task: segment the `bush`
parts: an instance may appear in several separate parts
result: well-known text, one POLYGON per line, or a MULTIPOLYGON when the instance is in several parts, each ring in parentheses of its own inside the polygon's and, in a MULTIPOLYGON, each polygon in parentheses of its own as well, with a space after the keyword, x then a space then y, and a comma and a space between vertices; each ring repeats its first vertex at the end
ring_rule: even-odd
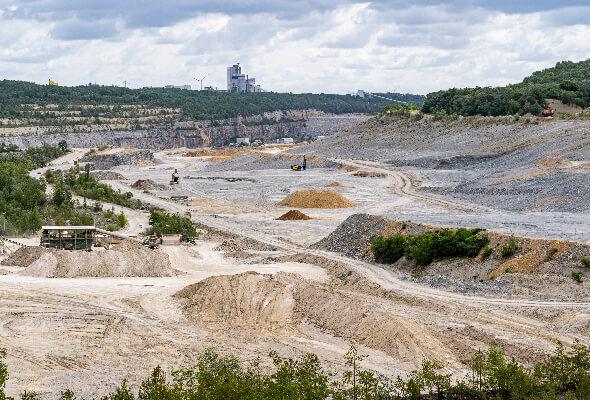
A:
POLYGON ((452 257, 476 257, 479 253, 489 242, 489 237, 480 234, 481 230, 460 228, 456 230, 444 229, 433 232, 428 232, 418 235, 404 235, 400 234, 390 237, 376 237, 371 240, 372 251, 377 262, 392 263, 397 261, 403 256, 422 266, 428 265, 437 259, 452 257))
POLYGON ((576 283, 581 284, 583 281, 583 275, 582 273, 578 271, 575 271, 571 273, 571 277, 576 283))
POLYGON ((492 255, 493 251, 493 249, 489 246, 485 246, 481 254, 482 259, 484 259, 484 260, 488 258, 492 255))
POLYGON ((589 268, 590 268, 590 259, 588 258, 582 258, 581 261, 581 263, 584 267, 589 268))
POLYGON ((402 257, 404 256, 406 241, 404 235, 399 234, 389 237, 378 236, 371 239, 372 252, 373 252, 375 260, 380 263, 388 264, 392 264, 398 261, 402 257))
POLYGON ((501 254, 503 258, 507 258, 515 254, 515 253, 518 249, 518 243, 515 237, 511 236, 508 240, 501 248, 501 254))
MULTIPOLYGON (((116 191, 108 185, 100 182, 90 175, 88 171, 81 172, 76 168, 71 168, 64 177, 64 182, 68 189, 78 195, 86 198, 110 203, 133 209, 137 209, 146 208, 145 204, 138 200, 133 198, 133 194, 129 192, 123 193, 116 191)), ((55 171, 50 175, 54 181, 59 173, 55 171)), ((52 182, 48 180, 49 184, 52 182)))
POLYGON ((147 233, 151 235, 157 235, 159 236, 169 234, 179 234, 191 238, 195 238, 199 235, 192 222, 189 218, 180 216, 176 214, 168 213, 164 211, 152 211, 149 220, 150 228, 148 228, 147 233))

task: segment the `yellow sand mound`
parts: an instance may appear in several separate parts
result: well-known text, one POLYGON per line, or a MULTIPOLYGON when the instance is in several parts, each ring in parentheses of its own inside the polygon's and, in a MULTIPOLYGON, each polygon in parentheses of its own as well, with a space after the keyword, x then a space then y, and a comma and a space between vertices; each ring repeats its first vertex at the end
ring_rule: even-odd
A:
POLYGON ((294 192, 278 203, 279 206, 284 206, 300 208, 321 208, 325 209, 348 208, 354 207, 354 204, 339 193, 332 190, 305 190, 294 192))

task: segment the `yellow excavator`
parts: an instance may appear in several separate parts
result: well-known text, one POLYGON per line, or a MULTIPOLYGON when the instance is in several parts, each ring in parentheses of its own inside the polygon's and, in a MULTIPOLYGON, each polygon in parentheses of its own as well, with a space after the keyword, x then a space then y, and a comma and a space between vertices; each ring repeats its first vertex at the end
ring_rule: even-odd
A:
POLYGON ((302 171, 306 170, 307 164, 306 157, 304 154, 303 158, 303 162, 301 165, 297 164, 291 165, 291 170, 296 171, 302 171))

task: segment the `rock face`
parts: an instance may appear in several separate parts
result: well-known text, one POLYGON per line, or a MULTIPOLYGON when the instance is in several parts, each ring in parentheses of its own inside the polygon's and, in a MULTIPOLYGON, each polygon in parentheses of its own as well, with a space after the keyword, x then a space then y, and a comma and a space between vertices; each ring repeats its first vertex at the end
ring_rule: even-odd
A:
POLYGON ((95 169, 106 170, 121 165, 144 165, 153 163, 154 159, 153 153, 149 150, 126 150, 124 151, 102 153, 95 153, 84 156, 80 161, 91 163, 95 169))
POLYGON ((56 145, 61 141, 65 140, 71 148, 89 148, 105 146, 116 147, 129 147, 159 150, 159 149, 183 147, 192 148, 227 145, 239 137, 246 137, 252 140, 259 139, 267 143, 274 142, 279 138, 290 137, 295 139, 312 138, 322 135, 327 135, 347 128, 368 117, 360 114, 336 115, 323 113, 311 110, 285 112, 279 111, 255 116, 234 118, 218 121, 180 121, 170 125, 148 130, 138 130, 112 131, 107 128, 91 132, 77 132, 42 134, 27 134, 7 136, 0 139, 3 143, 16 145, 22 148, 35 147, 46 144, 56 145))

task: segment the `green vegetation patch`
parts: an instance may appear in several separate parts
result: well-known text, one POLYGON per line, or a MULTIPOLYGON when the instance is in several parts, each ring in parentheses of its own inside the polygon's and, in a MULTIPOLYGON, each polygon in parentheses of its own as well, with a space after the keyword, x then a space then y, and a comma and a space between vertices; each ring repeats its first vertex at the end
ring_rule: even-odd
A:
POLYGON ((456 230, 446 229, 415 235, 409 235, 399 234, 389 237, 378 236, 371 239, 371 248, 376 261, 389 264, 395 263, 403 256, 421 266, 426 266, 439 259, 454 257, 476 257, 482 249, 489 244, 489 238, 479 229, 471 229, 461 228, 456 230))
POLYGON ((576 63, 569 61, 559 62, 555 67, 535 72, 520 83, 503 87, 481 87, 444 90, 428 94, 422 107, 422 111, 426 113, 441 113, 449 115, 460 115, 469 116, 473 115, 492 116, 509 115, 530 113, 534 115, 539 115, 545 105, 545 99, 557 99, 566 104, 574 104, 583 108, 590 107, 590 59, 576 63))
POLYGON ((507 258, 513 256, 519 248, 518 243, 515 237, 511 236, 508 240, 500 249, 501 255, 503 258, 507 258))
POLYGON ((198 233, 190 218, 176 214, 174 214, 163 211, 154 210, 151 213, 149 220, 150 227, 147 231, 147 234, 154 235, 179 234, 189 238, 197 238, 198 233))
POLYGON ((37 148, 30 148, 23 152, 13 146, 2 145, 1 148, 10 150, 0 153, 0 228, 3 234, 9 233, 14 234, 32 233, 41 228, 44 220, 45 207, 47 202, 45 193, 46 187, 45 183, 29 176, 29 172, 34 169, 45 166, 51 160, 67 154, 67 147, 44 146, 37 148))
POLYGON ((115 204, 124 207, 134 209, 144 209, 148 207, 139 200, 133 198, 132 192, 122 192, 114 190, 111 186, 100 182, 90 174, 89 168, 82 172, 78 167, 74 167, 64 174, 60 171, 56 171, 48 170, 45 175, 47 182, 51 184, 55 184, 61 182, 72 192, 77 195, 90 199, 115 204))

